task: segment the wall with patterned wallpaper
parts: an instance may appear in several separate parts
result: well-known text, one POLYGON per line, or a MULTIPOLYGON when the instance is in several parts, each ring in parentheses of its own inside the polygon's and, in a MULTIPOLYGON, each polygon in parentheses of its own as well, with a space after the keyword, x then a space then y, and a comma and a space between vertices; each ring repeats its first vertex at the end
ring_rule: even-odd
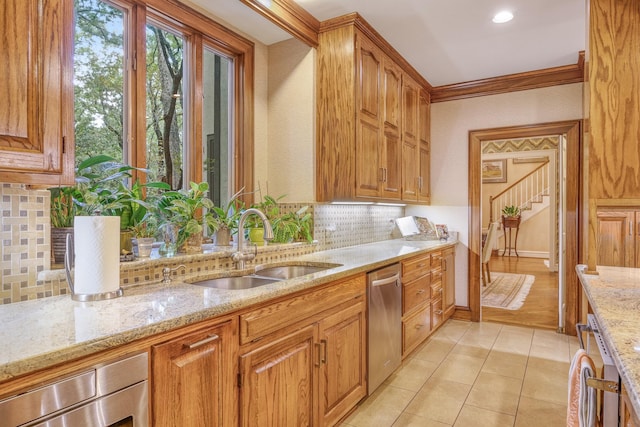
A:
MULTIPOLYGON (((15 184, 0 184, 0 196, 1 204, 2 272, 0 287, 0 304, 6 304, 27 300, 65 294, 69 292, 62 270, 49 270, 51 265, 50 244, 50 221, 49 216, 50 198, 48 190, 27 190, 24 186, 15 184)), ((404 215, 404 207, 365 205, 328 205, 297 203, 285 203, 280 206, 283 212, 294 211, 308 205, 308 210, 314 217, 314 236, 318 242, 313 245, 292 245, 261 248, 255 263, 276 262, 315 251, 369 243, 396 237, 393 219, 404 215)), ((188 263, 186 275, 207 274, 216 269, 233 269, 228 256, 224 255, 213 259, 198 255, 188 259, 162 259, 121 264, 121 285, 126 286, 158 282, 161 278, 161 268, 165 266, 176 266, 182 263, 188 263)))

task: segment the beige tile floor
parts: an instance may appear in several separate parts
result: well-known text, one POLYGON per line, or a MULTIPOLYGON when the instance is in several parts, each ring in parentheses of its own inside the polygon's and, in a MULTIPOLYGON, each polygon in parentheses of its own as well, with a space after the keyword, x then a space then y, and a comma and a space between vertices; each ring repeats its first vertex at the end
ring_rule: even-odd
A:
POLYGON ((488 323, 475 323, 449 320, 404 362, 400 368, 393 374, 344 421, 342 427, 493 427, 566 426, 567 378, 571 358, 578 348, 577 339, 553 331, 488 323))

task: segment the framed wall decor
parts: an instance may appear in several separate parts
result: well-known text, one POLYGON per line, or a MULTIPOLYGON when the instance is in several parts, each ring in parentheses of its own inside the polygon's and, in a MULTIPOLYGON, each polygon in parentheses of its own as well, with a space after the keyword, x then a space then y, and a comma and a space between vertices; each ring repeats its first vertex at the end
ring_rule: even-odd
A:
POLYGON ((499 159, 495 160, 482 160, 482 183, 503 183, 507 182, 507 159, 499 159))

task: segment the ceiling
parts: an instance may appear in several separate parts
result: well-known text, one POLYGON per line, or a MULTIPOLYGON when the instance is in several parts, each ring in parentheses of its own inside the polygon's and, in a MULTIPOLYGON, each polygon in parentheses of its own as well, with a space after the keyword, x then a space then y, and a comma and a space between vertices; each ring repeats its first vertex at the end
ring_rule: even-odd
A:
MULTIPOLYGON (((437 86, 578 63, 578 52, 585 49, 585 0, 392 0, 296 0, 300 5, 321 21, 355 11, 366 19, 432 86, 437 86), (515 18, 506 24, 494 24, 491 20, 494 14, 503 9, 511 10, 515 18)), ((261 42, 268 45, 289 38, 289 34, 280 29, 237 0, 184 0, 200 9, 218 17, 261 42)))

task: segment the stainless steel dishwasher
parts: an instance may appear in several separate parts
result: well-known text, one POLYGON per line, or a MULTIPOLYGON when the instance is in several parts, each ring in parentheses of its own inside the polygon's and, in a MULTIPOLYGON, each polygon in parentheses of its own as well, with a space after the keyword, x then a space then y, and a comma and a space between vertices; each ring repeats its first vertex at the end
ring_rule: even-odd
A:
POLYGON ((402 354, 402 344, 401 340, 402 292, 399 263, 368 273, 368 394, 372 393, 386 378, 400 366, 402 354))

